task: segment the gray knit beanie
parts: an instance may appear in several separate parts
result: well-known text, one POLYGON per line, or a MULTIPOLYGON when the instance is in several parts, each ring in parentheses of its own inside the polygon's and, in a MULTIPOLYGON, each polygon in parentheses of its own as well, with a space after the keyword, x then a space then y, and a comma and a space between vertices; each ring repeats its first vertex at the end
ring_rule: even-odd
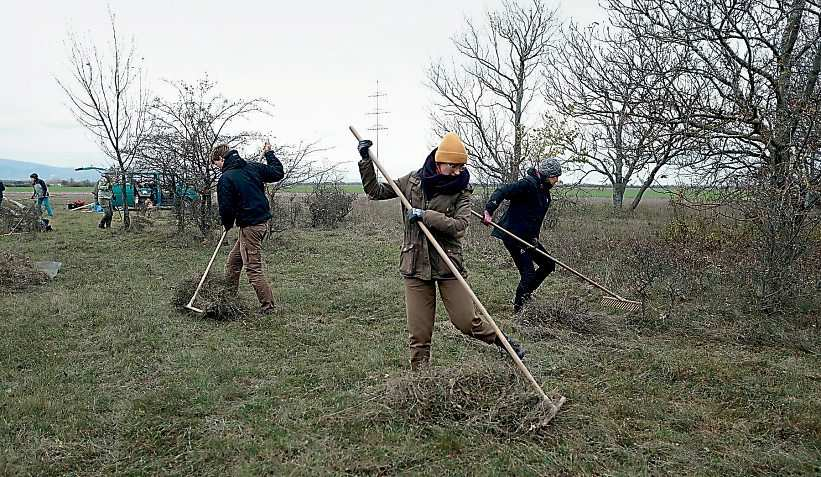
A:
POLYGON ((541 161, 537 169, 540 175, 544 177, 559 177, 562 173, 561 167, 559 162, 556 158, 550 157, 542 160, 541 161))

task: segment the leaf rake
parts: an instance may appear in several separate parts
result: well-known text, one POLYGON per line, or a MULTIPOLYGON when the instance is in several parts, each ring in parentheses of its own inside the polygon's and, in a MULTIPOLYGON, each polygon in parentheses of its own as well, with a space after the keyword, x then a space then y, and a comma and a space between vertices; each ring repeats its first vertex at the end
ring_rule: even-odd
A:
MULTIPOLYGON (((577 277, 608 294, 601 298, 600 304, 608 308, 630 312, 636 312, 641 309, 642 303, 638 301, 629 300, 622 297, 591 279, 583 275, 579 272, 530 243, 524 240, 496 223, 491 221, 489 224, 523 244, 530 250, 536 251, 554 262, 577 277)), ((483 216, 475 211, 471 210, 471 214, 483 220, 483 216)))

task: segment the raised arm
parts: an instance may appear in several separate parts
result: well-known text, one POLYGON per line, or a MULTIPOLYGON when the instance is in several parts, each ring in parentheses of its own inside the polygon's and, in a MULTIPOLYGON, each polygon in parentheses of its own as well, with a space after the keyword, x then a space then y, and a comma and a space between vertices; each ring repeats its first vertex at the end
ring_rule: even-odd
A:
POLYGON ((284 169, 282 164, 278 158, 277 158, 272 150, 268 150, 263 154, 267 163, 260 168, 262 180, 267 183, 281 181, 284 177, 284 169))

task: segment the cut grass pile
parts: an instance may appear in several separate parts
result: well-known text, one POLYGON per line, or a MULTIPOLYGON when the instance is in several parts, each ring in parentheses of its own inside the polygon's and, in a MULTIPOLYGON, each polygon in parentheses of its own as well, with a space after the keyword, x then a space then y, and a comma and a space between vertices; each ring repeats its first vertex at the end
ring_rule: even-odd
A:
POLYGON ((46 283, 48 280, 48 275, 41 271, 35 269, 32 262, 28 257, 6 250, 0 250, 0 292, 8 292, 13 293, 22 292, 46 283))
POLYGON ((406 371, 389 379, 375 389, 374 394, 383 394, 385 407, 390 416, 399 415, 416 424, 435 423, 440 426, 464 430, 468 429, 504 437, 527 436, 536 439, 542 438, 550 417, 550 406, 531 390, 526 382, 517 375, 513 367, 500 359, 471 359, 455 367, 430 367, 416 372, 406 371))
MULTIPOLYGON (((227 281, 219 275, 214 275, 207 278, 199 292, 193 306, 204 311, 203 316, 209 318, 221 321, 229 321, 244 320, 249 317, 248 307, 235 296, 229 295, 226 291, 227 281)), ((171 302, 174 307, 181 311, 190 311, 185 307, 193 296, 200 281, 202 275, 194 275, 181 281, 174 287, 171 302)))

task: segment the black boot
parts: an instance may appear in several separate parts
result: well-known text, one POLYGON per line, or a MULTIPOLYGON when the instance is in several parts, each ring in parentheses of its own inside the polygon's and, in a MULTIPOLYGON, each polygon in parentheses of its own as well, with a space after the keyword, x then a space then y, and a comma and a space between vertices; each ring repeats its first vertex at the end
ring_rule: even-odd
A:
POLYGON ((513 301, 513 309, 514 313, 519 313, 525 305, 525 304, 531 300, 531 293, 527 292, 522 293, 517 290, 516 294, 513 301))
MULTIPOLYGON (((519 343, 505 334, 504 335, 514 352, 516 353, 520 360, 524 358, 526 354, 525 348, 519 343)), ((495 340, 495 344, 500 348, 501 353, 508 354, 501 341, 497 335, 495 340)))

